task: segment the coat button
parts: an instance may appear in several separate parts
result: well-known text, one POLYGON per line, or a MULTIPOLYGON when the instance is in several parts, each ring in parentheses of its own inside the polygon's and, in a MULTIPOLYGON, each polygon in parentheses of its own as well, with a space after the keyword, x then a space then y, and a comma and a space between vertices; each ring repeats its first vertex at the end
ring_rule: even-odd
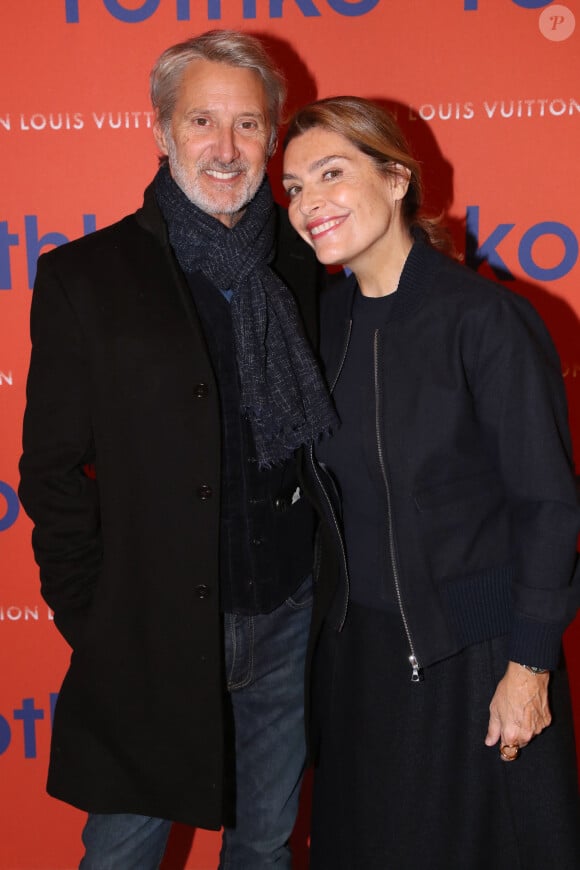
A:
POLYGON ((210 588, 205 584, 201 584, 196 587, 195 591, 196 597, 203 600, 209 597, 210 593, 210 588))
POLYGON ((197 383, 194 388, 194 397, 200 399, 207 398, 209 391, 208 385, 204 383, 197 383))
POLYGON ((209 485, 203 484, 198 487, 197 492, 199 498, 203 501, 207 500, 213 495, 212 490, 209 485))
POLYGON ((259 538, 254 538, 250 541, 253 546, 258 547, 262 545, 263 541, 263 539, 259 538))
POLYGON ((281 512, 286 511, 288 507, 288 499, 281 497, 275 497, 273 504, 276 511, 281 512))

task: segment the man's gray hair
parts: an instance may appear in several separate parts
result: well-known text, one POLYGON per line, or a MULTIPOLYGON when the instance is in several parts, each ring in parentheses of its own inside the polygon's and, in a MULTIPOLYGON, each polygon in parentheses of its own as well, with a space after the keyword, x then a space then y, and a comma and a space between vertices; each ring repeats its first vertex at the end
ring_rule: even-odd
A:
POLYGON ((237 31, 215 29, 170 47, 160 55, 150 74, 150 97, 159 123, 163 129, 167 129, 173 114, 181 81, 187 67, 192 61, 200 59, 253 70, 260 76, 265 90, 270 128, 269 153, 273 153, 286 95, 285 79, 258 38, 237 31))

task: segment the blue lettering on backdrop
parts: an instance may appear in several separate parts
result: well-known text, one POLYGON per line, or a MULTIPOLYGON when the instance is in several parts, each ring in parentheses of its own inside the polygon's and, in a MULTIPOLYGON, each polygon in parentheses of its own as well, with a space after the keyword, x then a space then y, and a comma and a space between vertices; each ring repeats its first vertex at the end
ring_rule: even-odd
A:
MULTIPOLYGON (((309 17, 316 17, 320 16, 320 12, 311 0, 295 0, 296 4, 304 16, 309 17)), ((283 14, 283 8, 284 0, 270 0, 270 18, 282 18, 283 14)))
POLYGON ((78 0, 65 0, 65 19, 66 23, 79 23, 79 13, 78 0))
POLYGON ((157 10, 161 0, 145 0, 141 7, 129 10, 116 0, 104 0, 104 4, 107 10, 116 18, 121 21, 128 23, 139 23, 151 17, 157 10))
MULTIPOLYGON (((104 6, 111 15, 121 21, 128 23, 139 23, 149 18, 157 9, 161 0, 145 0, 141 7, 137 9, 127 9, 117 0, 103 0, 104 6)), ((65 17, 66 23, 79 23, 80 18, 79 13, 79 0, 65 0, 65 17)), ((177 5, 183 5, 181 2, 177 5)))
MULTIPOLYGON (((578 239, 571 228, 560 222, 552 221, 544 221, 536 224, 525 231, 520 240, 518 248, 518 261, 524 272, 533 280, 550 281, 564 277, 573 269, 578 259, 579 251, 578 239), (533 257, 533 245, 541 236, 555 236, 563 242, 564 252, 561 262, 551 267, 542 267, 536 263, 533 257)), ((479 236, 479 206, 468 206, 466 213, 466 264, 477 271, 482 262, 486 261, 500 280, 514 280, 514 276, 498 252, 497 247, 515 227, 515 223, 500 223, 492 230, 484 241, 480 243, 479 236)))
MULTIPOLYGON (((208 20, 217 20, 221 19, 221 0, 208 0, 208 20)), ((246 0, 244 0, 244 13, 246 6, 246 0)), ((188 18, 183 20, 189 20, 189 9, 188 12, 188 18)), ((248 17, 255 17, 250 14, 248 17)))
POLYGON ((338 13, 345 16, 360 16, 369 12, 378 5, 379 0, 327 0, 328 4, 338 13))
MULTIPOLYGON (((161 0, 144 0, 138 8, 127 9, 121 0, 102 0, 103 6, 110 15, 119 21, 130 24, 138 24, 150 19, 158 10, 161 0)), ((331 9, 341 15, 349 17, 367 14, 379 4, 380 0, 323 0, 331 9)), ((292 0, 305 17, 320 17, 322 13, 319 8, 321 0, 317 0, 319 6, 312 0, 292 0)), ((65 0, 65 22, 71 24, 78 24, 80 20, 79 0, 65 0)), ((176 21, 191 21, 191 0, 171 0, 175 5, 176 21)), ((273 19, 283 18, 284 0, 260 0, 262 8, 267 7, 269 17, 273 19)), ((207 19, 211 21, 222 19, 222 0, 205 0, 207 19)), ((234 0, 242 8, 243 19, 255 19, 257 15, 257 0, 234 0)), ((227 0, 230 12, 233 0, 227 0)))
MULTIPOLYGON (((127 9, 120 0, 102 0, 104 6, 111 16, 122 22, 131 24, 140 23, 151 18, 160 6, 161 0, 144 0, 138 8, 127 9)), ((324 0, 331 9, 344 16, 357 16, 366 14, 376 7, 381 0, 324 0)), ((71 24, 80 23, 79 0, 65 0, 65 22, 71 24)), ((175 4, 176 21, 191 21, 191 0, 172 0, 175 4)), ((320 12, 313 0, 293 0, 306 17, 321 16, 320 12)), ((207 20, 220 20, 222 16, 222 0, 207 0, 207 20)), ((509 0, 514 4, 524 9, 538 9, 548 6, 553 0, 509 0)), ((256 8, 257 0, 237 0, 242 6, 242 15, 244 19, 256 19, 256 8)), ((281 18, 284 0, 262 0, 264 4, 269 3, 269 18, 281 18)), ((464 11, 479 11, 480 0, 463 0, 464 11)), ((481 0, 482 5, 493 2, 491 0, 481 0)), ((226 0, 229 4, 233 0, 226 0)))
MULTIPOLYGON (((49 245, 58 246, 68 242, 69 238, 60 232, 51 231, 39 236, 38 221, 37 215, 25 215, 24 219, 25 233, 25 241, 28 276, 28 286, 32 290, 36 274, 36 265, 38 257, 44 247, 49 245)), ((8 221, 0 221, 0 290, 12 290, 11 249, 20 245, 20 235, 10 232, 8 221)), ((92 214, 83 214, 83 235, 96 231, 96 216, 92 214)))
POLYGON ((571 229, 562 223, 551 221, 545 221, 532 226, 523 236, 518 247, 518 258, 523 269, 532 279, 547 281, 555 280, 563 277, 571 271, 578 259, 579 248, 578 241, 571 229), (560 263, 550 268, 544 268, 537 265, 534 261, 532 255, 532 247, 535 241, 543 235, 554 235, 562 240, 564 247, 564 254, 560 263))
MULTIPOLYGON (((514 4, 523 8, 532 9, 538 9, 549 5, 553 0, 511 0, 514 4)), ((464 0, 464 11, 477 11, 479 7, 479 0, 464 0)), ((487 2, 492 2, 492 0, 487 0, 487 2)), ((482 1, 486 3, 486 0, 482 1)))
MULTIPOLYGON (((518 257, 522 269, 534 280, 550 281, 565 277, 574 267, 579 257, 579 242, 572 229, 563 223, 555 221, 543 221, 527 229, 519 242, 518 257), (543 268, 534 261, 532 249, 535 241, 543 235, 552 235, 561 239, 564 247, 564 255, 557 265, 543 268)), ((488 235, 484 241, 479 242, 479 206, 468 206, 466 212, 467 253, 465 262, 476 271, 485 259, 500 280, 513 280, 514 276, 498 252, 497 247, 515 227, 515 223, 499 223, 488 235)), ((68 236, 53 230, 40 235, 37 215, 26 215, 24 219, 26 252, 28 275, 28 285, 31 290, 35 281, 37 259, 43 248, 50 245, 56 246, 69 242, 68 236)), ((20 245, 20 235, 11 232, 7 221, 0 221, 0 290, 12 290, 11 259, 12 249, 20 245)), ((92 214, 82 214, 83 235, 96 231, 96 216, 92 214)), ((7 518, 0 518, 0 531, 4 529, 7 518)), ((2 490, 0 481, 0 494, 8 497, 2 490)))
POLYGON ((10 744, 11 740, 11 730, 8 721, 4 717, 0 715, 0 756, 4 753, 10 744))
POLYGON ((535 9, 544 7, 550 4, 553 0, 512 0, 515 4, 523 8, 531 9, 535 9))
POLYGON ((516 224, 499 224, 481 245, 479 241, 479 206, 467 206, 466 229, 467 239, 466 250, 470 252, 469 236, 476 242, 476 250, 466 256, 466 263, 477 271, 478 267, 483 261, 487 261, 497 277, 512 281, 514 277, 496 250, 496 245, 504 239, 516 224))
MULTIPOLYGON (((28 214, 25 218, 25 228, 28 275, 28 282, 29 288, 33 287, 36 274, 36 266, 38 257, 43 247, 50 245, 58 246, 66 243, 70 240, 61 233, 55 232, 48 232, 39 238, 38 233, 38 221, 36 216, 28 214)), ((95 215, 83 215, 83 235, 93 232, 96 228, 95 215)))
POLYGON ((6 510, 4 514, 0 516, 0 532, 5 531, 15 523, 19 515, 20 505, 17 494, 13 488, 3 481, 0 481, 0 508, 3 497, 6 503, 6 510))
POLYGON ((0 221, 0 290, 10 290, 12 286, 10 262, 10 247, 19 245, 19 236, 13 233, 9 233, 8 221, 0 221))
POLYGON ((37 754, 36 739, 36 721, 44 720, 44 711, 35 707, 33 698, 22 699, 22 707, 13 711, 14 719, 23 723, 24 751, 25 758, 35 758, 37 754))
MULTIPOLYGON (((45 719, 45 712, 43 708, 36 706, 33 698, 24 698, 21 703, 21 707, 12 711, 14 722, 22 722, 24 757, 28 759, 37 758, 36 723, 45 719)), ((12 730, 8 721, 4 716, 0 715, 0 755, 4 754, 12 742, 12 730)), ((53 722, 55 705, 59 693, 49 693, 49 710, 51 727, 53 722)))

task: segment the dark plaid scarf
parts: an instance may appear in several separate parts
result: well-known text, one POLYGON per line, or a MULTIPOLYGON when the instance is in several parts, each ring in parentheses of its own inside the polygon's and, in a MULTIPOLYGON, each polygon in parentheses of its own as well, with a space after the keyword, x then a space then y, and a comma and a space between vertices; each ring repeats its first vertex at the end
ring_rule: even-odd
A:
POLYGON ((297 447, 315 441, 338 421, 311 349, 303 332, 295 301, 290 291, 269 266, 274 256, 275 207, 269 183, 266 177, 236 226, 231 229, 193 204, 172 178, 165 164, 159 170, 155 179, 156 198, 167 224, 170 242, 181 267, 186 273, 201 272, 218 290, 232 290, 231 312, 241 390, 241 411, 250 420, 260 467, 268 467, 280 463, 292 454, 297 447))

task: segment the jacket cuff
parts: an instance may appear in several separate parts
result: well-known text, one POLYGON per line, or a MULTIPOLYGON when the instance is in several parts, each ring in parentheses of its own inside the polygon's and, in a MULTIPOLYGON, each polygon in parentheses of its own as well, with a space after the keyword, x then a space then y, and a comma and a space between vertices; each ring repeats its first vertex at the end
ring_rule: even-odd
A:
POLYGON ((565 627, 565 623, 543 623, 528 619, 515 613, 513 620, 508 654, 511 661, 552 670, 558 667, 561 655, 562 637, 565 627))

